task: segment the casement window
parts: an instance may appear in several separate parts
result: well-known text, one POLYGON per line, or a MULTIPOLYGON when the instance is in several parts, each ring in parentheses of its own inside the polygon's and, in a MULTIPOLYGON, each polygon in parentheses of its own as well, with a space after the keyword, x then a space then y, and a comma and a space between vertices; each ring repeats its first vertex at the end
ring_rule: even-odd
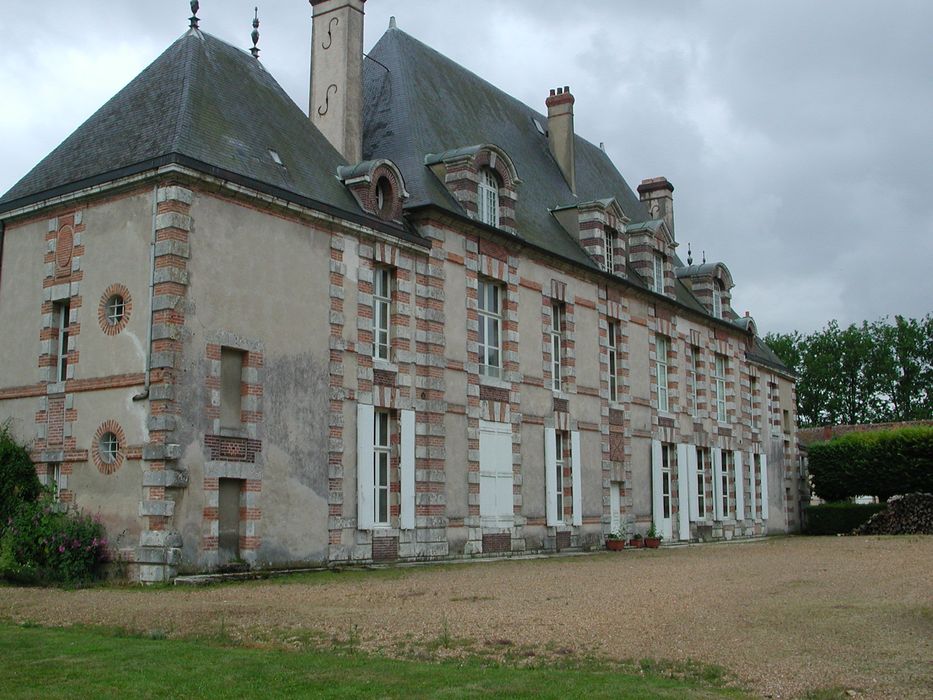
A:
POLYGON ((605 261, 605 270, 611 273, 615 273, 615 252, 617 244, 617 234, 615 230, 611 229, 607 229, 606 232, 604 257, 605 261))
POLYGON ((653 259, 653 269, 652 290, 658 293, 664 294, 664 259, 662 255, 656 252, 653 259))
POLYGON ((712 314, 715 318, 722 319, 722 304, 721 291, 718 289, 714 289, 712 295, 712 314))
POLYGON ((688 369, 687 373, 688 389, 691 401, 690 406, 690 411, 691 415, 696 416, 698 411, 698 388, 699 366, 699 348, 695 346, 690 346, 689 351, 688 369))
POLYGON ((756 377, 750 377, 750 403, 751 425, 754 430, 760 430, 760 415, 758 399, 758 381, 756 377))
POLYGON ((656 358, 658 410, 665 412, 669 411, 668 370, 669 339, 666 336, 656 335, 656 358))
POLYGON ((710 471, 710 452, 707 448, 696 447, 696 460, 697 464, 696 477, 696 510, 698 519, 705 519, 707 508, 706 496, 707 490, 707 476, 710 471))
POLYGON ((672 490, 672 466, 674 462, 675 446, 667 443, 662 443, 661 448, 661 488, 662 516, 665 520, 671 518, 672 510, 671 498, 672 490))
POLYGON ((235 348, 221 347, 220 406, 220 428, 237 429, 242 428, 242 370, 244 362, 244 352, 235 348))
POLYGON ((715 358, 714 393, 717 420, 720 422, 726 422, 727 418, 726 403, 726 386, 727 358, 721 354, 716 354, 715 358))
POLYGON ((512 527, 514 508, 513 483, 513 449, 511 424, 480 421, 479 441, 480 445, 480 517, 484 527, 512 527))
POLYGON ((107 301, 105 309, 106 322, 111 326, 115 326, 121 322, 125 315, 125 301, 123 296, 119 294, 112 294, 107 301))
POLYGON ((66 301, 60 303, 56 303, 54 307, 56 319, 57 333, 56 360, 56 382, 64 382, 67 378, 68 353, 69 337, 70 315, 70 303, 66 301))
POLYGON ((499 227, 499 192, 500 182, 497 174, 491 168, 483 168, 480 172, 480 181, 478 187, 478 199, 479 219, 484 223, 495 227, 499 227))
POLYGON ((728 519, 731 514, 731 496, 730 492, 733 481, 733 477, 735 466, 734 452, 727 450, 722 450, 722 464, 720 476, 720 487, 721 511, 722 519, 728 519))
POLYGON ((546 519, 548 527, 566 524, 566 474, 570 473, 572 526, 582 525, 582 471, 580 437, 579 431, 562 432, 552 428, 545 428, 545 476, 546 498, 546 519))
POLYGON ((358 529, 368 530, 393 526, 392 515, 392 493, 398 492, 398 528, 412 530, 415 526, 415 505, 414 500, 415 472, 415 412, 411 410, 392 411, 375 408, 371 405, 357 404, 357 507, 358 529), (393 483, 398 486, 397 492, 393 490, 393 483), (393 473, 394 461, 398 466, 393 473))
POLYGON ((373 341, 372 350, 373 358, 388 361, 390 357, 390 341, 392 290, 393 275, 390 267, 378 267, 374 270, 373 287, 373 341))
POLYGON ((53 489, 53 497, 56 502, 60 500, 62 480, 61 467, 61 463, 51 463, 47 465, 47 485, 53 489))
POLYGON ((502 303, 503 291, 502 286, 490 280, 480 278, 478 285, 478 317, 479 323, 478 336, 479 374, 495 377, 500 377, 502 367, 501 348, 502 303))
POLYGON ((619 399, 618 384, 618 324, 614 321, 608 321, 608 344, 607 351, 609 390, 609 400, 617 403, 619 399))
POLYGON ((563 304, 555 303, 552 306, 551 350, 552 388, 555 391, 560 391, 562 387, 562 360, 564 340, 564 309, 563 304))

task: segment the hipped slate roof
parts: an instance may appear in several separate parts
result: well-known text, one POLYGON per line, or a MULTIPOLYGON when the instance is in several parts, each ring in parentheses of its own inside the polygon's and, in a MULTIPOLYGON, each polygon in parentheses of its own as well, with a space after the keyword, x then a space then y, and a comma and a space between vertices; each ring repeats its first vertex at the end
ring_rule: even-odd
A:
POLYGON ((347 212, 361 213, 353 197, 335 177, 338 166, 346 162, 265 69, 254 57, 208 34, 193 29, 179 38, 157 59, 91 117, 0 199, 0 212, 89 185, 146 170, 168 162, 182 162, 202 170, 231 174, 347 212), (273 162, 269 149, 278 152, 285 167, 273 162))

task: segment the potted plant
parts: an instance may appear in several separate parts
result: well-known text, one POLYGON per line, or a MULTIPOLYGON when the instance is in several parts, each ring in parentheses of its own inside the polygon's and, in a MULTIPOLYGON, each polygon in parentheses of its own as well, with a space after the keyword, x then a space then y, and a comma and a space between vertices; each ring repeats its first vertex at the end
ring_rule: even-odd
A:
POLYGON ((621 527, 617 530, 609 533, 606 538, 606 548, 611 551, 619 551, 625 548, 625 535, 621 527))
POLYGON ((636 532, 629 541, 629 546, 633 548, 644 548, 644 541, 641 533, 636 532))
POLYGON ((653 522, 645 536, 645 546, 649 548, 659 548, 662 539, 662 535, 657 530, 653 522))

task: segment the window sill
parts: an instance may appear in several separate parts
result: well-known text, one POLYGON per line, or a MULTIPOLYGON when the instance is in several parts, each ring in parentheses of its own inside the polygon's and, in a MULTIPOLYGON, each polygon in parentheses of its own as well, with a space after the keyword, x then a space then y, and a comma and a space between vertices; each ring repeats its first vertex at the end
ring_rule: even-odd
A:
POLYGON ((512 389, 512 383, 496 377, 492 377, 488 375, 480 374, 479 377, 480 384, 492 387, 506 389, 512 389))
POLYGON ((398 365, 388 360, 383 359, 379 358, 373 358, 373 368, 376 369, 388 371, 395 373, 398 373, 398 365))
POLYGON ((657 412, 658 418, 665 418, 675 420, 677 415, 668 411, 663 411, 659 409, 657 412))
POLYGON ((230 427, 222 427, 218 430, 221 437, 241 438, 248 438, 248 431, 243 427, 236 428, 230 427))
POLYGON ((65 393, 65 381, 52 383, 47 385, 47 395, 57 394, 61 394, 65 393))

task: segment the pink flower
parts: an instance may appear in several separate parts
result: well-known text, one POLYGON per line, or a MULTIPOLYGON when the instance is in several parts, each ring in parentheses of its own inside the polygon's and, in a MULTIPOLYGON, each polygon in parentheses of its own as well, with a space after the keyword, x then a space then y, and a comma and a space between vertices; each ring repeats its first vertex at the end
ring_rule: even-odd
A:
POLYGON ((64 553, 65 549, 64 545, 59 545, 59 547, 58 549, 59 553, 64 553))

